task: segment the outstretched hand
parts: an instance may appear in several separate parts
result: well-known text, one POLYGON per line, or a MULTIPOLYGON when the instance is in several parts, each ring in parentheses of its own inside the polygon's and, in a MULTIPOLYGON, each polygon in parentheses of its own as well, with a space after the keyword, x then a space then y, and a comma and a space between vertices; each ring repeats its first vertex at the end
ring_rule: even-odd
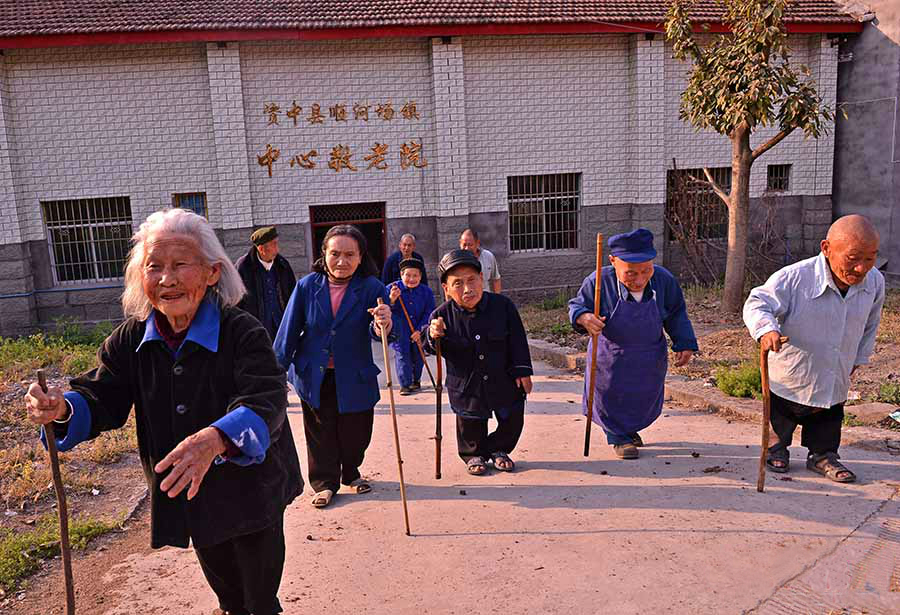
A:
POLYGON ((172 467, 169 473, 160 484, 160 490, 167 493, 170 498, 175 498, 188 486, 187 498, 191 499, 196 495, 205 476, 210 466, 217 456, 223 454, 227 449, 221 433, 215 427, 207 427, 188 437, 180 443, 162 460, 154 468, 155 473, 161 473, 172 467))

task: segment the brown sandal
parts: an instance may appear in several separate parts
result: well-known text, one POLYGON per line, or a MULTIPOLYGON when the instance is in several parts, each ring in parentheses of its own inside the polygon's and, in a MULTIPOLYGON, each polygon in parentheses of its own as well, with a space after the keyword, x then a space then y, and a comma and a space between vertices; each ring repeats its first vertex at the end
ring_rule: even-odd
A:
POLYGON ((829 452, 821 455, 811 455, 807 460, 807 468, 830 479, 835 482, 842 483, 848 483, 855 482, 857 478, 855 474, 838 461, 839 455, 833 452, 829 452))

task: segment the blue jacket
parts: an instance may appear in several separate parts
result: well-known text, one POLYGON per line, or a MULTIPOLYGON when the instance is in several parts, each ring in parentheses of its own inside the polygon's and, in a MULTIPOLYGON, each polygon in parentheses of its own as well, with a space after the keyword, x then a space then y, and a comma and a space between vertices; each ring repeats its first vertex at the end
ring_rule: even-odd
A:
MULTIPOLYGON (((406 287, 401 280, 394 282, 401 290, 401 295, 396 303, 392 304, 392 314, 393 330, 396 334, 398 342, 408 342, 400 345, 405 349, 409 346, 411 331, 399 301, 403 301, 412 322, 414 331, 421 331, 429 325, 429 317, 435 308, 434 294, 428 286, 422 283, 411 289, 406 287)), ((387 286, 388 293, 393 282, 387 286)))
MULTIPOLYGON (((672 351, 698 350, 697 340, 687 314, 686 305, 681 288, 673 274, 663 267, 654 265, 654 272, 648 285, 644 290, 642 301, 651 301, 655 297, 664 329, 672 339, 672 351)), ((621 297, 627 301, 635 301, 627 289, 618 281, 613 266, 604 266, 600 277, 602 278, 600 316, 609 317, 621 297)), ((569 315, 573 328, 580 333, 587 333, 576 321, 583 313, 593 313, 596 272, 592 272, 583 282, 577 296, 569 300, 569 315)))
POLYGON ((334 356, 338 409, 339 413, 353 413, 372 409, 381 397, 377 377, 380 372, 372 358, 371 339, 374 335, 371 316, 367 310, 376 306, 379 296, 389 305, 388 294, 383 284, 375 276, 365 277, 353 276, 335 318, 332 314, 330 294, 327 278, 324 274, 311 273, 298 281, 289 301, 274 343, 276 357, 301 398, 315 408, 320 407, 320 391, 330 355, 334 356))

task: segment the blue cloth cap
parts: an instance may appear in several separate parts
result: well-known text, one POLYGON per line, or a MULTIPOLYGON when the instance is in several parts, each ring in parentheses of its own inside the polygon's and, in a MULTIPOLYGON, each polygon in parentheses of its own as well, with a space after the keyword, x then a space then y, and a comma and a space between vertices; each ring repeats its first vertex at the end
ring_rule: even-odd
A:
POLYGON ((614 235, 608 240, 609 254, 630 263, 637 263, 649 261, 656 257, 657 253, 653 245, 653 233, 646 228, 639 228, 630 232, 614 235))

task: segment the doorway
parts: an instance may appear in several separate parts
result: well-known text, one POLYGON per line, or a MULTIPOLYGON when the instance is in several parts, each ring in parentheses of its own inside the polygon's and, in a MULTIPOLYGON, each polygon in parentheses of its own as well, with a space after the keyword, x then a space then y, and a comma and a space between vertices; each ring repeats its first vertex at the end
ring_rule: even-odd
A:
POLYGON ((319 257, 323 240, 329 229, 340 224, 350 224, 356 226, 362 233, 366 239, 369 254, 381 272, 386 256, 385 202, 372 202, 367 203, 312 206, 310 210, 310 215, 313 246, 313 260, 319 257))

